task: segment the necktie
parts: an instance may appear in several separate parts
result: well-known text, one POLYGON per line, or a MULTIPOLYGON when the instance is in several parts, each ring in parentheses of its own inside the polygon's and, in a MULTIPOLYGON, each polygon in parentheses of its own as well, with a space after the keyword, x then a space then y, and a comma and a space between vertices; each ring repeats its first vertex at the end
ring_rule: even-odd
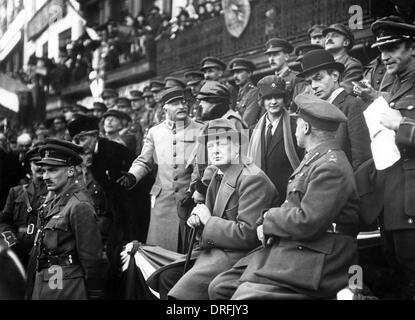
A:
POLYGON ((268 152, 270 144, 271 144, 272 136, 273 136, 272 131, 273 127, 271 123, 270 123, 267 128, 266 139, 266 148, 267 152, 268 152))

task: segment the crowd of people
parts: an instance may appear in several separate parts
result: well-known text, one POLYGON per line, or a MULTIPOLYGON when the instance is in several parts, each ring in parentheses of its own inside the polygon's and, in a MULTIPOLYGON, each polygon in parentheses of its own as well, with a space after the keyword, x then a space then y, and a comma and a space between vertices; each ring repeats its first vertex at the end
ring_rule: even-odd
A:
POLYGON ((126 244, 136 241, 181 254, 191 253, 191 267, 183 274, 183 259, 156 271, 147 284, 162 299, 333 299, 342 289, 349 288, 353 298, 415 299, 415 258, 411 245, 415 236, 414 227, 413 173, 414 163, 415 26, 397 15, 376 20, 371 27, 380 55, 366 67, 349 54, 355 42, 353 32, 343 24, 313 25, 309 31, 310 43, 295 48, 285 39, 273 38, 266 41, 264 53, 274 74, 266 76, 255 85, 251 78, 257 66, 248 59, 239 56, 227 64, 217 57, 205 57, 200 64, 200 69, 185 73, 182 78, 152 79, 147 87, 129 92, 129 97, 120 97, 115 89, 106 88, 90 110, 79 104, 64 106, 62 115, 53 119, 53 129, 38 126, 35 132, 26 130, 17 137, 15 146, 1 133, 0 192, 0 233, 5 243, 27 269, 25 299, 127 299, 125 278, 121 269, 120 254, 126 244), (379 171, 370 146, 377 134, 368 125, 363 112, 374 102, 383 99, 390 105, 379 114, 377 127, 393 133, 401 158, 379 171), (381 250, 363 255, 358 233, 379 230, 381 238, 375 238, 381 250), (50 267, 63 268, 64 275, 60 289, 49 287, 50 267), (359 266, 364 270, 363 286, 350 287, 350 266, 359 266), (298 71, 293 71, 288 63, 293 52, 297 55, 298 71), (232 84, 222 76, 228 67, 234 80, 232 84))

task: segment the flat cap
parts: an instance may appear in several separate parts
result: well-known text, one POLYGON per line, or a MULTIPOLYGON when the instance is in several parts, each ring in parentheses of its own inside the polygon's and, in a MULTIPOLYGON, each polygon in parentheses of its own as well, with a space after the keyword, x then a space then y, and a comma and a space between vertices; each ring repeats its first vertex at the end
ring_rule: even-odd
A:
POLYGON ((184 74, 185 77, 187 82, 187 86, 190 86, 199 84, 200 82, 204 80, 204 75, 202 72, 198 71, 189 71, 184 74))
POLYGON ((133 90, 129 92, 130 96, 130 100, 133 101, 142 100, 143 98, 143 92, 142 92, 138 90, 133 90))
POLYGON ((307 32, 310 37, 321 36, 323 36, 323 29, 324 31, 327 27, 326 25, 322 25, 316 24, 309 28, 307 32))
POLYGON ((176 77, 169 76, 165 78, 165 88, 180 87, 184 89, 186 86, 186 84, 180 79, 176 77))
POLYGON ((42 166, 46 165, 55 166, 65 166, 80 165, 83 161, 80 155, 83 151, 83 148, 77 145, 67 141, 58 139, 45 139, 45 145, 39 149, 39 153, 41 157, 40 161, 36 162, 36 164, 42 166))
POLYGON ((101 95, 102 98, 113 97, 118 97, 118 92, 113 89, 109 88, 105 89, 104 89, 101 95))
POLYGON ((286 84, 284 79, 275 75, 270 75, 261 79, 257 84, 261 98, 266 98, 272 96, 286 96, 289 94, 286 90, 286 84))
POLYGON ((230 93, 228 88, 224 85, 219 82, 215 81, 206 81, 202 87, 201 88, 196 98, 200 100, 221 101, 225 102, 230 101, 230 93))
POLYGON ((344 72, 345 67, 342 63, 336 62, 332 54, 324 49, 319 49, 317 50, 313 50, 305 54, 302 60, 302 67, 303 71, 296 76, 299 77, 304 78, 311 74, 321 70, 334 69, 340 72, 340 74, 344 72))
POLYGON ((97 110, 105 112, 107 111, 107 108, 105 104, 101 102, 94 102, 93 105, 93 110, 97 110))
POLYGON ((341 110, 332 104, 313 95, 307 94, 300 94, 293 100, 298 107, 297 112, 289 116, 296 118, 301 118, 305 121, 310 123, 314 127, 321 130, 330 131, 336 131, 338 128, 340 123, 347 122, 347 118, 341 110))
POLYGON ((299 62, 301 62, 305 54, 313 50, 321 49, 325 49, 323 47, 317 44, 302 44, 304 45, 300 45, 295 48, 295 54, 297 57, 296 61, 299 62))
POLYGON ((210 56, 209 56, 202 59, 201 64, 201 68, 200 70, 202 71, 208 68, 218 68, 224 71, 225 69, 226 71, 226 63, 221 60, 218 58, 210 56))
POLYGON ((326 37, 329 32, 335 32, 339 33, 343 35, 348 39, 350 40, 350 44, 349 45, 347 48, 348 50, 352 49, 354 45, 355 39, 354 35, 351 29, 347 26, 343 24, 339 23, 337 23, 330 25, 330 26, 323 30, 323 36, 325 36, 326 37))
POLYGON ((283 39, 279 38, 272 38, 267 41, 265 45, 266 49, 266 54, 283 51, 288 54, 292 53, 294 49, 294 47, 287 41, 283 39))
POLYGON ((383 45, 395 43, 407 40, 411 41, 415 41, 415 25, 406 23, 405 20, 400 17, 396 16, 388 16, 390 17, 385 17, 376 21, 371 25, 371 29, 373 33, 376 37, 376 42, 371 47, 379 47, 383 45))
POLYGON ((76 135, 88 133, 95 131, 99 132, 99 122, 100 120, 96 117, 92 116, 80 115, 78 117, 70 122, 69 123, 67 127, 71 138, 75 137, 76 135))
POLYGON ((234 58, 229 64, 229 68, 231 71, 240 70, 245 70, 249 72, 253 72, 256 68, 255 64, 251 61, 247 59, 241 58, 234 58))
POLYGON ((150 91, 153 93, 157 93, 164 89, 165 87, 165 83, 163 81, 157 80, 154 80, 150 81, 150 91))
POLYGON ((181 87, 171 87, 173 88, 168 88, 160 92, 159 95, 160 102, 164 105, 164 104, 169 103, 175 100, 180 99, 184 99, 184 89, 181 87))

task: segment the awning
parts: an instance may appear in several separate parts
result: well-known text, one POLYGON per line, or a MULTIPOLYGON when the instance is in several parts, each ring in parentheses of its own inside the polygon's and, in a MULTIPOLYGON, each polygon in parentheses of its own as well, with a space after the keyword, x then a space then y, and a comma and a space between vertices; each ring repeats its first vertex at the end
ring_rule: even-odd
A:
POLYGON ((0 104, 4 107, 12 111, 17 113, 19 110, 19 101, 18 92, 27 91, 29 90, 27 86, 24 83, 5 74, 0 73, 0 104))

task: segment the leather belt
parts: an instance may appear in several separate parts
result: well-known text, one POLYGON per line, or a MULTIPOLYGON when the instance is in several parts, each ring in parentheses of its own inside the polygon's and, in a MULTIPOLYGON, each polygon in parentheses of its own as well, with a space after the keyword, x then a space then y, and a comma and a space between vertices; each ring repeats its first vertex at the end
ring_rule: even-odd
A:
POLYGON ((347 236, 356 237, 358 233, 357 227, 353 226, 350 226, 338 225, 334 223, 326 230, 327 233, 332 234, 346 235, 347 236))
POLYGON ((79 260, 73 255, 64 255, 62 256, 42 256, 42 257, 38 259, 37 267, 37 271, 41 271, 41 270, 50 268, 52 266, 64 266, 75 265, 79 265, 79 260))

